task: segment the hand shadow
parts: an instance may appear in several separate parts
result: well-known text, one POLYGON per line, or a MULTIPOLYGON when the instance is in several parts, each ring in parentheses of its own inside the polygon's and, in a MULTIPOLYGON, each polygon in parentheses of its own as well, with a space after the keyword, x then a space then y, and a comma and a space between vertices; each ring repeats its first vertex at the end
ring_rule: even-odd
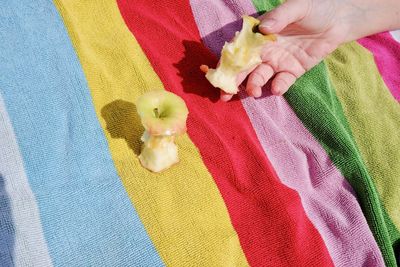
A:
POLYGON ((106 129, 110 134, 112 138, 120 139, 124 139, 127 143, 129 148, 133 150, 136 155, 140 155, 141 145, 141 141, 140 139, 144 131, 140 118, 137 112, 136 106, 132 103, 127 101, 121 100, 116 100, 104 106, 101 110, 101 114, 107 124, 106 129))
POLYGON ((219 100, 219 89, 214 88, 208 81, 205 77, 203 72, 200 71, 200 65, 205 64, 211 66, 215 66, 217 63, 217 58, 202 44, 198 42, 186 40, 183 40, 182 43, 184 47, 184 55, 181 60, 177 63, 173 64, 178 71, 178 75, 182 78, 181 82, 184 92, 191 94, 195 94, 209 99, 214 103, 219 100))

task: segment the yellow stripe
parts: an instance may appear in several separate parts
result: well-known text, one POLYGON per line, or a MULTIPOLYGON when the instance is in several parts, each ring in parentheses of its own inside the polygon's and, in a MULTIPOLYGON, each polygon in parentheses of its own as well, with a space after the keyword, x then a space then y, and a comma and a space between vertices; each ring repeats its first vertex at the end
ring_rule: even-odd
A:
POLYGON ((227 210, 212 177, 202 162, 199 152, 187 136, 182 137, 178 140, 181 162, 160 175, 153 174, 142 168, 137 158, 140 147, 139 140, 143 130, 141 126, 133 103, 144 92, 155 89, 162 89, 163 85, 155 73, 137 42, 124 23, 115 2, 110 0, 96 1, 86 1, 56 0, 55 3, 63 18, 84 70, 91 92, 97 115, 104 130, 119 175, 146 229, 165 263, 171 266, 240 266, 248 265, 236 233, 231 224, 227 210))
POLYGON ((377 68, 372 54, 356 42, 353 42, 342 46, 326 59, 330 76, 337 93, 364 161, 368 170, 371 175, 381 199, 388 214, 398 229, 400 229, 400 211, 399 207, 400 199, 400 130, 400 106, 392 96, 385 84, 377 68))

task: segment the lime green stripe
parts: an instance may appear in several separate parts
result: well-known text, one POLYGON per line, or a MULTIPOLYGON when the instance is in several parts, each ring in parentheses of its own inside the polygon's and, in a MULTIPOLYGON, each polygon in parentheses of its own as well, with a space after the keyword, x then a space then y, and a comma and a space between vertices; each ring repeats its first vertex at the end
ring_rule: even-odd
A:
POLYGON ((335 86, 338 97, 343 106, 344 113, 347 117, 356 141, 367 168, 376 186, 380 196, 387 211, 396 226, 400 228, 400 211, 399 207, 400 199, 400 163, 400 106, 390 94, 377 69, 372 56, 367 50, 356 43, 350 43, 343 46, 326 59, 326 62, 331 79, 335 86))
POLYGON ((398 230, 400 226, 400 211, 399 207, 400 199, 400 119, 400 106, 392 96, 384 83, 371 53, 357 43, 353 42, 342 46, 326 59, 326 62, 331 79, 335 86, 336 92, 343 106, 344 112, 348 120, 363 159, 376 187, 388 215, 398 230))

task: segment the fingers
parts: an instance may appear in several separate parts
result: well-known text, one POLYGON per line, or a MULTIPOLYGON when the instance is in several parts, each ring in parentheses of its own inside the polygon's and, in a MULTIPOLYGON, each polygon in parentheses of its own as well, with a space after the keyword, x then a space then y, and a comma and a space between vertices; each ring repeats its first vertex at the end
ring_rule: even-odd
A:
POLYGON ((283 95, 289 88, 289 87, 293 85, 297 78, 296 76, 291 73, 287 72, 281 72, 277 74, 276 75, 272 82, 271 86, 271 90, 272 94, 277 95, 283 95))
MULTIPOLYGON (((274 74, 272 67, 267 64, 261 64, 250 74, 247 82, 246 91, 250 96, 259 97, 262 95, 262 88, 271 78, 274 74)), ((271 90, 272 94, 277 95, 283 95, 295 82, 297 78, 295 75, 289 72, 284 71, 276 74, 272 81, 271 90)))
POLYGON ((236 83, 238 86, 242 84, 242 83, 246 78, 248 75, 252 70, 250 71, 242 72, 237 75, 236 79, 236 83))
MULTIPOLYGON (((266 64, 262 64, 257 67, 249 76, 246 88, 247 93, 251 96, 256 97, 260 97, 262 94, 262 88, 271 78, 274 74, 273 70, 270 66, 266 64)), ((275 75, 272 81, 271 87, 271 91, 273 95, 280 96, 287 92, 290 87, 294 84, 297 78, 295 75, 289 72, 280 72, 275 75)), ((232 99, 233 95, 220 90, 220 99, 225 102, 226 102, 232 99)))
MULTIPOLYGON (((249 95, 255 97, 260 97, 262 94, 262 88, 268 81, 273 75, 273 69, 269 65, 263 64, 258 67, 250 74, 249 79, 247 83, 246 90, 249 95)), ((275 95, 280 96, 287 92, 290 87, 295 83, 297 77, 291 73, 287 72, 279 72, 272 81, 271 88, 271 92, 275 95)), ((220 92, 220 99, 225 102, 229 101, 233 96, 232 94, 228 94, 222 90, 220 92)))
MULTIPOLYGON (((254 70, 254 68, 253 68, 246 71, 239 73, 236 78, 236 82, 238 86, 244 81, 249 74, 250 72, 254 70)), ((229 94, 222 90, 220 90, 220 99, 225 102, 229 101, 234 96, 231 94, 229 94)))
POLYGON ((220 90, 220 99, 225 102, 227 102, 232 99, 233 95, 225 92, 226 91, 220 90))
POLYGON ((274 33, 278 33, 284 29, 288 25, 297 21, 301 19, 306 15, 308 7, 308 0, 302 0, 304 1, 296 0, 288 0, 282 4, 275 9, 261 16, 261 23, 259 27, 260 31, 265 34, 274 33))
POLYGON ((251 96, 256 97, 260 97, 262 94, 262 88, 268 81, 272 76, 273 76, 274 72, 270 65, 265 64, 261 64, 250 74, 247 82, 246 89, 247 93, 251 96))

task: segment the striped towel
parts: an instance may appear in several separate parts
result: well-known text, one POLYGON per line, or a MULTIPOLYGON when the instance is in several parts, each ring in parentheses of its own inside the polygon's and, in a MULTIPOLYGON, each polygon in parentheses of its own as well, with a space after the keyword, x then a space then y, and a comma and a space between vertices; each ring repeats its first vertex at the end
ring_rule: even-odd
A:
POLYGON ((215 66, 222 46, 241 26, 241 15, 259 14, 279 4, 279 0, 185 0, 181 1, 111 0, 17 0, 2 0, 0 11, 0 266, 282 266, 396 266, 400 251, 400 46, 398 33, 383 33, 343 45, 297 81, 283 97, 272 96, 265 89, 262 98, 254 99, 242 94, 227 103, 218 102, 219 92, 209 84, 199 69, 200 64, 215 66), (142 168, 137 157, 140 152, 140 137, 143 131, 134 103, 141 94, 153 89, 165 89, 183 97, 189 108, 188 133, 177 140, 181 162, 161 174, 154 174, 142 168))

